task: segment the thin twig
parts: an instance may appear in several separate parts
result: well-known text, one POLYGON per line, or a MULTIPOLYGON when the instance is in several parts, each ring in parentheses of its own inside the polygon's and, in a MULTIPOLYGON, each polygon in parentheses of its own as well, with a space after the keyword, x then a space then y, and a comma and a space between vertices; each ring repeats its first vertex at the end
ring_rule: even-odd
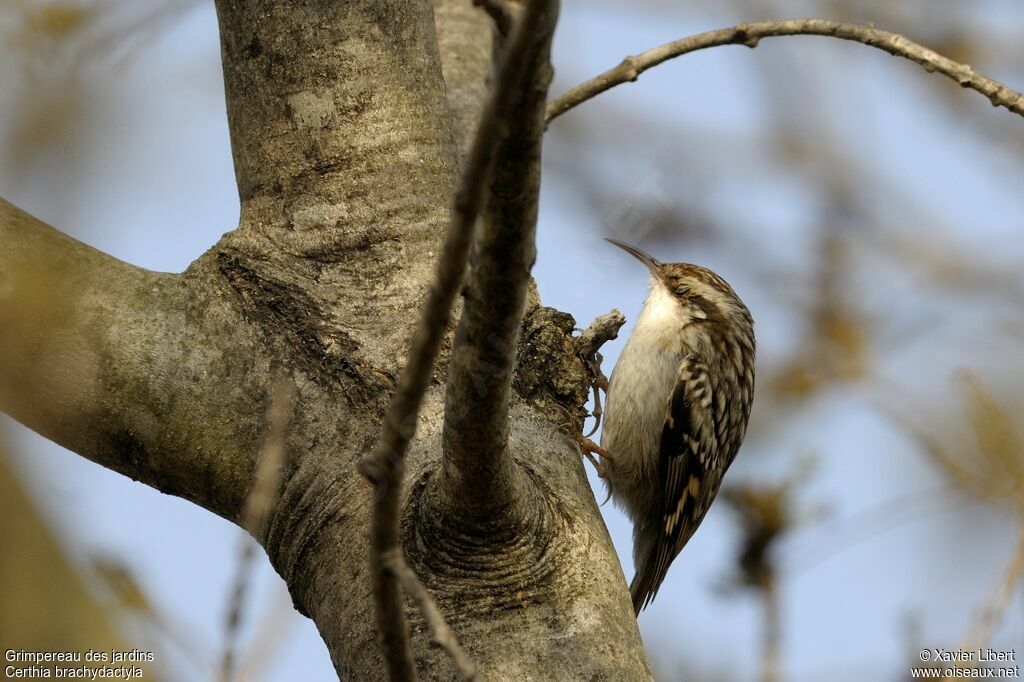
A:
POLYGON ((437 267, 434 282, 429 291, 411 346, 408 363, 401 373, 394 397, 384 420, 381 439, 375 449, 360 462, 360 470, 376 488, 372 521, 371 560, 378 625, 384 657, 392 680, 415 680, 416 676, 398 578, 386 564, 385 559, 389 552, 399 551, 400 492, 404 468, 404 456, 415 431, 417 415, 432 373, 434 360, 449 324, 452 305, 462 282, 476 222, 485 201, 486 191, 502 136, 500 132, 508 126, 512 104, 526 79, 539 21, 547 4, 543 2, 530 2, 517 25, 482 114, 455 198, 451 219, 437 267))
POLYGON ((1014 554, 1004 574, 1003 578, 998 584, 988 602, 978 615, 978 622, 969 643, 969 648, 963 650, 977 649, 987 646, 991 636, 1000 622, 1007 606, 1017 586, 1024 575, 1024 524, 1022 524, 1014 554))
POLYGON ((288 380, 279 380, 274 387, 267 416, 268 436, 257 466, 253 486, 246 500, 242 518, 242 527, 259 540, 263 537, 270 513, 278 500, 282 469, 286 462, 286 433, 291 416, 294 399, 294 385, 288 380))
MULTIPOLYGON (((991 595, 979 611, 971 628, 960 648, 961 651, 976 651, 986 646, 993 632, 1000 622, 1007 606, 1017 586, 1024 575, 1024 519, 1022 519, 1015 551, 1002 579, 997 582, 991 595)), ((945 682, 951 679, 952 672, 948 670, 941 680, 945 682)))
POLYGON ((232 586, 225 624, 224 643, 220 669, 220 682, 230 682, 235 675, 237 642, 241 626, 243 613, 256 554, 256 546, 252 538, 263 538, 267 522, 278 498, 281 472, 286 460, 286 434, 294 399, 294 386, 288 381, 280 379, 272 390, 270 406, 267 413, 268 433, 264 446, 257 463, 252 487, 245 501, 241 517, 242 528, 248 532, 242 535, 240 553, 232 586))
POLYGON ((966 495, 957 495, 957 489, 951 484, 899 496, 860 512, 849 518, 835 520, 817 527, 813 534, 787 548, 787 557, 781 570, 782 575, 789 579, 863 543, 902 526, 931 518, 940 514, 961 511, 967 506, 981 502, 966 495))
POLYGON ((252 539, 246 535, 241 538, 241 545, 233 579, 225 622, 224 641, 221 657, 218 682, 232 682, 235 673, 239 634, 241 629, 244 608, 255 557, 255 550, 252 539))
POLYGON ((994 106, 1002 106, 1014 113, 1024 116, 1024 95, 994 80, 977 73, 968 65, 956 62, 899 34, 877 29, 873 26, 818 19, 795 19, 791 20, 750 23, 691 36, 659 46, 638 55, 626 57, 618 66, 570 90, 549 104, 547 110, 547 122, 551 121, 572 108, 622 83, 636 81, 641 73, 670 59, 702 49, 727 45, 744 45, 753 49, 762 38, 798 35, 815 35, 853 41, 883 50, 891 54, 917 63, 927 71, 940 73, 956 81, 963 87, 973 89, 986 96, 994 106))
POLYGON ((240 659, 237 680, 245 681, 270 679, 266 671, 277 657, 281 655, 289 639, 299 620, 288 591, 283 586, 275 589, 263 611, 262 615, 255 627, 253 634, 249 639, 245 655, 240 659))
POLYGON ((165 612, 147 596, 143 587, 123 561, 113 556, 96 555, 90 558, 90 567, 95 576, 100 579, 105 589, 113 600, 112 606, 126 612, 143 626, 132 628, 144 638, 150 649, 164 648, 168 644, 177 649, 196 669, 200 670, 212 680, 217 678, 219 663, 203 642, 193 635, 193 627, 173 614, 165 612))
POLYGON ((400 551, 396 549, 386 553, 383 561, 390 571, 397 576, 404 589, 419 606, 431 631, 432 641, 447 652, 453 661, 462 679, 466 682, 472 682, 478 679, 475 665, 461 646, 445 620, 436 603, 420 581, 415 573, 406 563, 400 551))

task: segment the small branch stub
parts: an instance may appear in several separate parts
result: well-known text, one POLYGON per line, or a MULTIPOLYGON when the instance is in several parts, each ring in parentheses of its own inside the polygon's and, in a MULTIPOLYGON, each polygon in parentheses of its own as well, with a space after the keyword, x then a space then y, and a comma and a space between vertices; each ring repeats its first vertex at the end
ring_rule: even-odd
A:
POLYGON ((596 450, 587 443, 593 444, 588 439, 599 429, 603 412, 599 391, 607 391, 608 379, 603 373, 601 365, 603 358, 599 351, 600 347, 605 343, 616 338, 625 319, 621 312, 614 310, 596 318, 581 334, 575 341, 577 352, 583 360, 591 374, 594 406, 592 414, 595 420, 590 432, 584 434, 584 449, 586 453, 597 452, 610 459, 607 453, 599 448, 596 450))
POLYGON ((597 317, 592 322, 580 335, 576 340, 577 351, 585 360, 589 360, 595 356, 604 343, 616 339, 619 331, 625 322, 625 317, 619 310, 613 310, 597 317))

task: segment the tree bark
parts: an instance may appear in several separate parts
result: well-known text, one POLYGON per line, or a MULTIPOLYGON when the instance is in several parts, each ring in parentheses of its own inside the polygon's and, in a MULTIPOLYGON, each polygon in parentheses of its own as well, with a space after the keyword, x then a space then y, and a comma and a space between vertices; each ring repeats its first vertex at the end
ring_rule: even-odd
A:
MULTIPOLYGON (((180 275, 147 272, 104 256, 0 202, 0 408, 46 436, 103 465, 239 523, 266 428, 271 388, 283 376, 296 386, 281 487, 260 541, 289 588, 297 608, 315 620, 341 679, 383 680, 385 669, 377 643, 368 563, 371 490, 356 468, 361 457, 374 448, 449 218, 461 158, 480 112, 490 71, 492 31, 487 15, 462 1, 217 0, 229 124, 242 210, 238 226, 180 275)), ((513 524, 502 518, 452 526, 439 518, 447 488, 430 484, 441 476, 444 394, 453 331, 447 334, 408 455, 402 501, 402 540, 407 559, 485 679, 650 679, 621 569, 569 433, 581 427, 591 374, 577 350, 572 317, 540 305, 535 293, 528 296, 516 354, 507 428, 518 510, 513 524)), ((424 617, 406 600, 418 673, 426 679, 452 679, 456 672, 444 653, 431 647, 424 617)), ((531 198, 520 214, 533 221, 531 198)))

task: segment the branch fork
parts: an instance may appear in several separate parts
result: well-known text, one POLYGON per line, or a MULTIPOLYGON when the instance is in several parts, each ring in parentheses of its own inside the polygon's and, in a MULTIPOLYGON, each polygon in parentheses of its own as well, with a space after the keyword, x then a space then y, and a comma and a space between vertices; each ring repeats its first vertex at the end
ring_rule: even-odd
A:
MULTIPOLYGON (((532 265, 536 198, 540 194, 537 168, 542 134, 547 78, 551 70, 547 61, 558 8, 553 0, 533 0, 524 7, 510 38, 481 119, 455 198, 454 205, 434 284, 431 288, 377 448, 362 461, 360 469, 377 488, 374 502, 371 558, 379 633, 391 680, 417 679, 402 599, 402 587, 417 601, 430 623, 436 641, 448 642, 447 649, 464 679, 475 679, 476 673, 415 574, 405 563, 399 537, 401 487, 405 457, 414 429, 403 429, 404 424, 414 423, 433 371, 433 364, 447 329, 455 297, 461 288, 477 224, 481 223, 482 235, 477 239, 477 260, 465 288, 471 292, 465 300, 448 374, 444 443, 444 472, 459 471, 447 497, 454 502, 480 493, 488 495, 502 486, 495 477, 511 468, 511 455, 507 452, 509 387, 529 279, 529 267, 521 268, 523 257, 532 265), (503 215, 495 212, 501 207, 501 194, 494 189, 508 183, 504 175, 495 178, 495 161, 500 156, 506 166, 517 166, 516 159, 510 162, 507 146, 513 144, 521 149, 526 135, 528 147, 537 150, 519 159, 518 167, 510 169, 520 185, 514 186, 510 196, 526 197, 526 204, 510 206, 503 215), (483 391, 468 403, 476 410, 483 405, 485 418, 457 419, 462 415, 455 408, 466 403, 462 397, 483 391), (504 315, 494 315, 494 300, 505 302, 504 315), (485 377, 478 370, 482 359, 489 367, 485 377), (492 290, 496 282, 504 289, 495 297, 492 290), (516 278, 507 268, 522 271, 516 278)), ((508 3, 486 2, 492 10, 508 3)))

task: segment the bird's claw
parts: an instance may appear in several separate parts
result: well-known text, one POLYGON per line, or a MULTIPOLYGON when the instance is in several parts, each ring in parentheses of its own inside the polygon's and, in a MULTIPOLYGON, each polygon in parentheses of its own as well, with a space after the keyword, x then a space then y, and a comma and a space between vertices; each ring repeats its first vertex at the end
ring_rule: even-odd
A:
POLYGON ((609 498, 611 493, 611 480, 608 474, 607 469, 595 455, 596 454, 609 461, 614 461, 614 456, 606 450, 586 436, 576 433, 573 437, 580 447, 585 458, 590 461, 599 477, 606 482, 609 487, 609 498))
POLYGON ((602 389, 607 396, 608 384, 608 380, 601 370, 601 364, 603 357, 599 352, 595 352, 593 357, 587 359, 588 366, 594 377, 591 387, 593 393, 594 407, 591 414, 595 420, 592 429, 584 436, 588 438, 598 431, 603 414, 603 410, 600 395, 602 389))
POLYGON ((607 468, 595 457, 593 453, 588 450, 584 447, 583 449, 584 455, 591 463, 594 467, 598 477, 604 481, 607 486, 607 495, 604 501, 601 502, 599 506, 602 506, 608 502, 612 495, 612 483, 611 479, 608 475, 607 468))
POLYGON ((579 444, 586 455, 591 456, 595 454, 599 455, 603 458, 612 461, 614 460, 614 456, 608 451, 599 445, 588 437, 581 434, 577 434, 573 437, 579 444))

